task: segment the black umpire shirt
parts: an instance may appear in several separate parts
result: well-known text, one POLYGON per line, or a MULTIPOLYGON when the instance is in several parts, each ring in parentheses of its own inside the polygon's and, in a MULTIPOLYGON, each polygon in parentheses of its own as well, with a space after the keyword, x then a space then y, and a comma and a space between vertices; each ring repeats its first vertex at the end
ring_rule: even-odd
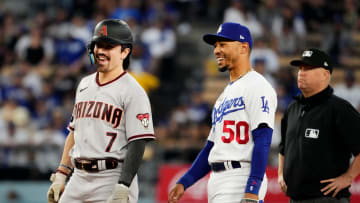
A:
MULTIPOLYGON (((334 95, 332 88, 329 86, 319 93, 308 98, 304 98, 303 95, 296 97, 294 101, 290 104, 281 121, 281 141, 279 146, 281 155, 284 155, 284 168, 283 173, 285 182, 287 185, 287 196, 295 200, 299 200, 315 198, 325 196, 319 191, 329 183, 321 184, 320 180, 328 179, 338 177, 347 171, 350 165, 351 154, 355 156, 360 152, 360 114, 352 107, 350 103, 334 95)), ((348 188, 341 190, 336 197, 351 197, 348 188)), ((328 196, 332 196, 331 192, 328 196)))

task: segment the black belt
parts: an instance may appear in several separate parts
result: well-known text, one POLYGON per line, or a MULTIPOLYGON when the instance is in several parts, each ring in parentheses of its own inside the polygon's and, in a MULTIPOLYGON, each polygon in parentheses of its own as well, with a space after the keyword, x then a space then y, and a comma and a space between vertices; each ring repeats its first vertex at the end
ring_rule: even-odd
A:
POLYGON ((228 161, 224 162, 215 162, 210 164, 212 171, 217 172, 219 172, 230 169, 241 168, 241 166, 240 161, 228 161))
POLYGON ((119 160, 114 158, 98 159, 90 159, 78 158, 74 160, 75 163, 75 167, 78 169, 83 170, 87 172, 97 172, 108 169, 115 169, 118 165, 119 162, 123 162, 123 160, 119 160))

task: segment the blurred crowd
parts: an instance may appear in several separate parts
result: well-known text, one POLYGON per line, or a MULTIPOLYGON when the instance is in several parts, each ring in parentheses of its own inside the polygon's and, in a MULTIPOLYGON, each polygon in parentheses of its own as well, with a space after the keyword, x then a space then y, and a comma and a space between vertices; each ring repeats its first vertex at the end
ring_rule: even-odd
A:
MULTIPOLYGON (((94 25, 104 18, 118 18, 127 21, 133 31, 134 43, 130 66, 130 71, 148 93, 151 100, 157 141, 146 149, 144 168, 157 167, 156 163, 171 162, 189 163, 193 160, 206 141, 210 127, 211 113, 213 102, 204 97, 204 92, 209 91, 204 85, 207 74, 205 61, 215 59, 211 57, 211 46, 208 51, 200 50, 201 38, 195 38, 193 33, 215 32, 219 24, 226 21, 238 22, 249 27, 253 35, 254 45, 251 55, 251 61, 254 69, 264 75, 276 89, 278 96, 277 128, 273 137, 273 148, 269 163, 274 164, 276 149, 279 139, 279 120, 293 96, 300 93, 296 84, 296 70, 290 68, 282 62, 284 58, 298 55, 305 47, 314 46, 330 53, 336 65, 337 72, 341 72, 341 79, 334 85, 336 93, 350 101, 354 107, 360 110, 360 87, 356 77, 360 64, 350 60, 360 55, 360 37, 357 33, 360 29, 360 3, 355 0, 298 0, 292 1, 272 0, 112 0, 48 0, 2 0, 0 6, 0 179, 47 179, 49 174, 57 168, 67 133, 66 129, 73 108, 76 85, 82 77, 95 71, 95 67, 91 66, 87 54, 87 45, 92 36, 94 25), (15 175, 14 171, 22 171, 15 175)), ((144 174, 139 175, 151 186, 156 179, 156 170, 143 170, 144 174)))

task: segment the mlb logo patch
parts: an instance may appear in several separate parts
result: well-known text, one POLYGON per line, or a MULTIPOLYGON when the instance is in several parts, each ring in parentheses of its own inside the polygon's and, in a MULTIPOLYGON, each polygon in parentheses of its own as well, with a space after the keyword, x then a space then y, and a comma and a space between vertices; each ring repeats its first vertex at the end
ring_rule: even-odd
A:
POLYGON ((313 53, 312 51, 308 50, 307 50, 303 52, 302 57, 311 57, 313 53))
POLYGON ((222 30, 222 25, 220 25, 217 31, 217 33, 220 33, 222 30))
POLYGON ((317 129, 315 129, 307 128, 305 133, 305 137, 307 138, 318 139, 319 134, 319 130, 317 129))

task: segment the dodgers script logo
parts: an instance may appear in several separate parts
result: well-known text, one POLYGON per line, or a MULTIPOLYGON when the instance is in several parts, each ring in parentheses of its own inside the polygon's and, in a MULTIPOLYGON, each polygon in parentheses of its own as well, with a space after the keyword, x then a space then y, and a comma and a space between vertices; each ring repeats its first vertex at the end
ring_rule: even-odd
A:
POLYGON ((212 115, 212 125, 215 125, 217 122, 221 122, 224 116, 230 113, 232 113, 240 110, 244 110, 245 108, 245 104, 243 100, 243 99, 242 95, 241 97, 228 99, 225 98, 223 102, 220 104, 218 108, 214 107, 212 115))

